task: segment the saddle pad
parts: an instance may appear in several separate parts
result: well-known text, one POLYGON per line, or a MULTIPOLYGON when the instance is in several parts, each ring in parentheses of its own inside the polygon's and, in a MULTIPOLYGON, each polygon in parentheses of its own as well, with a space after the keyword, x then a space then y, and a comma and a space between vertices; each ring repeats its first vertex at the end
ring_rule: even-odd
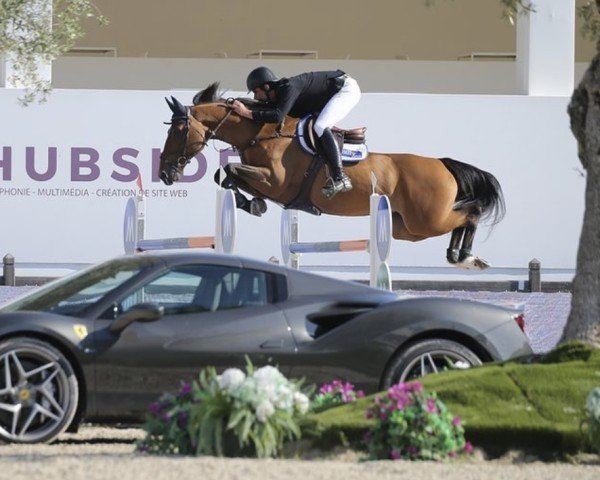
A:
MULTIPOLYGON (((366 144, 354 144, 344 143, 341 149, 341 154, 343 163, 355 163, 365 159, 368 155, 368 150, 366 144)), ((317 155, 317 152, 310 146, 305 137, 306 122, 309 120, 310 116, 306 116, 298 121, 296 129, 296 134, 300 145, 303 151, 312 156, 317 155)))

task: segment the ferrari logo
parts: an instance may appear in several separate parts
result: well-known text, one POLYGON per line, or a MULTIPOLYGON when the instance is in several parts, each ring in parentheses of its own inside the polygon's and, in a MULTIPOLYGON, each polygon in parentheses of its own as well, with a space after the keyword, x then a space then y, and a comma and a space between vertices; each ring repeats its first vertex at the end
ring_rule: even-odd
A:
POLYGON ((76 336, 81 340, 82 340, 87 337, 88 333, 86 325, 76 324, 74 326, 73 324, 73 329, 76 336))

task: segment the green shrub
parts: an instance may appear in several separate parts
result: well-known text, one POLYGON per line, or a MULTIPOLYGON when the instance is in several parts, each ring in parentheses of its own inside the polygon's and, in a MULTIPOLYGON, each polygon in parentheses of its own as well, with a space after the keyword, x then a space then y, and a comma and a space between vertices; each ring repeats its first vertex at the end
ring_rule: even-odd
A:
POLYGON ((472 448, 471 444, 465 441, 463 428, 460 418, 452 415, 434 393, 424 392, 421 382, 399 383, 391 387, 384 396, 376 396, 372 407, 367 410, 366 416, 375 420, 375 425, 366 433, 365 440, 370 459, 384 459, 439 460, 471 452, 472 448))

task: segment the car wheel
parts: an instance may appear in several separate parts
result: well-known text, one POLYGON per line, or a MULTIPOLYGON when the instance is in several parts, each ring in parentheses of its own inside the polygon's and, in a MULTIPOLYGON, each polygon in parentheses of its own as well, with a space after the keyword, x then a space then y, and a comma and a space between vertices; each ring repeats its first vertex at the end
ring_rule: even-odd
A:
POLYGON ((468 368, 483 364, 478 356, 465 346, 457 342, 443 339, 428 339, 414 342, 404 349, 395 357, 387 371, 382 383, 384 388, 388 388, 392 385, 401 382, 406 382, 418 379, 429 373, 436 373, 447 370, 468 368))
POLYGON ((77 409, 78 401, 78 381, 71 365, 62 353, 47 343, 39 340, 21 337, 8 339, 0 343, 0 439, 16 443, 34 443, 51 442, 70 425, 77 409))

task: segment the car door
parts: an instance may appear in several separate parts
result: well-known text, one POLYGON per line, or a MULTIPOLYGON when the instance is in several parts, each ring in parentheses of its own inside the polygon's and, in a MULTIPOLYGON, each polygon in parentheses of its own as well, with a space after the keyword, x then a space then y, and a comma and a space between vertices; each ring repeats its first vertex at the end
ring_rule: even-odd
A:
POLYGON ((154 303, 165 307, 165 315, 159 320, 149 323, 134 322, 104 348, 100 347, 96 363, 97 413, 102 416, 129 412, 133 413, 145 411, 149 403, 166 391, 177 392, 182 381, 191 382, 203 367, 214 366, 219 372, 229 367, 245 367, 247 358, 256 366, 268 364, 278 366, 284 375, 289 374, 291 357, 296 349, 283 312, 274 304, 271 289, 272 280, 267 272, 220 265, 185 265, 172 268, 125 295, 116 305, 117 311, 124 311, 140 303, 154 303))

